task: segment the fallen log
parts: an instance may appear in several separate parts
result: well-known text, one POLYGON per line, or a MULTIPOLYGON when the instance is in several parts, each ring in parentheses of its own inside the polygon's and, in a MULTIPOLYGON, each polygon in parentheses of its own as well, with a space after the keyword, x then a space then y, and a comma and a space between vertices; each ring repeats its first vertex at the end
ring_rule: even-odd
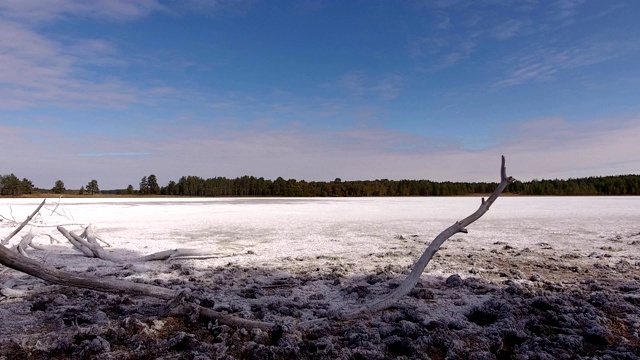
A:
POLYGON ((161 251, 144 256, 131 259, 125 259, 119 258, 106 251, 98 242, 98 237, 96 236, 92 225, 88 225, 80 236, 67 230, 62 226, 57 227, 58 231, 73 244, 74 247, 88 257, 93 257, 112 262, 119 263, 139 262, 165 260, 183 257, 190 257, 211 255, 211 253, 200 249, 195 249, 181 248, 161 251))
MULTIPOLYGON (((148 296, 176 303, 174 300, 182 295, 182 290, 173 290, 158 286, 117 279, 101 278, 59 270, 42 264, 19 253, 15 252, 0 244, 0 264, 13 269, 55 284, 104 292, 119 294, 128 294, 136 296, 148 296)), ((282 327, 273 323, 244 319, 212 310, 189 302, 189 308, 198 311, 199 317, 211 320, 233 327, 259 328, 266 331, 272 332, 277 336, 282 333, 282 327)), ((46 202, 42 201, 41 205, 18 227, 22 230, 46 202)), ((1 292, 10 296, 17 296, 18 294, 4 287, 1 292)), ((19 231, 14 231, 4 240, 8 242, 19 231)), ((180 304, 181 309, 185 306, 180 304)))

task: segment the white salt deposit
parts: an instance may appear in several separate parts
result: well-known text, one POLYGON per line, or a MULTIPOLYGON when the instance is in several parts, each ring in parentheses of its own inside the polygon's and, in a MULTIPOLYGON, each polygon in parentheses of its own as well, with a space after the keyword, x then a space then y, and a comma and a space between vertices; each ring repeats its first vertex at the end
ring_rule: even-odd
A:
MULTIPOLYGON (((344 311, 351 311, 388 293, 405 278, 409 268, 435 236, 450 225, 477 210, 480 198, 221 198, 209 199, 159 198, 106 199, 88 198, 62 199, 57 208, 53 199, 32 223, 38 235, 34 241, 46 249, 26 251, 33 259, 50 267, 94 277, 108 277, 191 291, 195 299, 221 312, 283 325, 287 329, 277 342, 252 330, 192 322, 166 313, 166 304, 163 300, 79 291, 46 283, 27 275, 0 266, 0 288, 25 292, 26 296, 0 300, 0 314, 5 321, 0 328, 0 358, 37 353, 41 359, 64 354, 77 358, 101 338, 97 352, 118 356, 177 358, 206 353, 261 358, 375 358, 428 356, 462 358, 478 353, 487 358, 507 354, 527 358, 534 356, 552 358, 591 357, 631 358, 637 354, 639 319, 637 306, 640 295, 640 197, 500 197, 485 216, 468 227, 469 234, 455 234, 434 257, 416 287, 394 307, 350 321, 330 321, 316 328, 308 323, 344 311), (80 255, 55 229, 56 224, 75 231, 91 223, 112 248, 105 249, 123 260, 171 248, 201 248, 212 254, 204 258, 146 262, 111 262, 80 255), (82 319, 89 324, 73 324, 69 319, 82 319), (61 242, 51 246, 49 235, 61 242), (139 331, 152 325, 157 331, 139 331)), ((36 199, 0 199, 0 239, 13 230, 40 202, 36 199)), ((22 233, 10 242, 18 243, 22 233)))
MULTIPOLYGON (((64 242, 58 249, 66 247, 72 253, 71 247, 54 228, 43 225, 76 224, 67 226, 68 230, 79 229, 81 225, 94 224, 99 235, 125 256, 136 256, 173 248, 201 248, 209 250, 214 256, 208 259, 193 261, 193 266, 201 267, 222 266, 228 263, 267 267, 287 267, 291 259, 305 260, 307 266, 318 257, 329 257, 337 262, 353 264, 355 272, 367 272, 377 265, 389 263, 382 257, 390 252, 401 252, 392 262, 410 265, 424 249, 426 244, 445 228, 475 211, 481 199, 472 197, 354 198, 87 198, 62 198, 55 213, 51 212, 58 199, 49 199, 35 230, 40 234, 34 242, 42 244, 50 243, 47 233, 64 242)), ((585 256, 606 246, 611 246, 611 239, 617 235, 626 236, 640 232, 640 197, 500 197, 485 216, 468 228, 469 234, 456 234, 439 254, 459 254, 487 248, 499 241, 517 248, 537 247, 546 242, 557 251, 585 256)), ((0 199, 0 214, 21 221, 39 204, 40 199, 0 199)), ((618 256, 627 255, 635 248, 626 246, 613 254, 618 256)), ((2 226, 2 238, 11 231, 12 227, 2 226)), ((446 273, 447 268, 437 269, 446 273)), ((19 235, 11 243, 19 241, 19 235)))

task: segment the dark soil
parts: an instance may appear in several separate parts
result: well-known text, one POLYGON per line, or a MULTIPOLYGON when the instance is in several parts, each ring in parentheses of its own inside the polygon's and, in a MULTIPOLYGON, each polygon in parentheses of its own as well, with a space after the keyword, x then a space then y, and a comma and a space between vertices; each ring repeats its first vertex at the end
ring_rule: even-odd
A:
MULTIPOLYGON (((640 264, 628 262, 620 265, 601 263, 596 258, 585 274, 585 263, 571 264, 572 257, 557 261, 541 260, 536 256, 515 256, 508 261, 506 255, 488 253, 480 259, 475 254, 474 263, 493 263, 495 274, 480 270, 440 277, 426 275, 414 290, 394 307, 356 320, 326 322, 313 326, 307 321, 330 316, 338 309, 357 306, 387 292, 403 279, 403 269, 390 267, 371 275, 348 275, 330 266, 290 272, 230 266, 190 277, 187 266, 173 265, 168 278, 147 282, 166 287, 191 289, 192 299, 201 305, 246 318, 274 322, 282 325, 282 332, 267 333, 257 329, 238 329, 198 319, 197 315, 175 315, 166 303, 150 298, 138 298, 41 284, 39 293, 16 299, 7 299, 0 303, 0 359, 283 359, 380 359, 393 358, 416 359, 640 359, 640 264)), ((464 259, 449 259, 454 262, 464 264, 464 259)))

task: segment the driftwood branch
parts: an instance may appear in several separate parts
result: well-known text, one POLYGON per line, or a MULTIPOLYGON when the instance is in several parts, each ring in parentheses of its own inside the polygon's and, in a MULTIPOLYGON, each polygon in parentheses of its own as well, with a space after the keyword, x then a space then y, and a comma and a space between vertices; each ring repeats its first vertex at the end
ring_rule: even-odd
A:
POLYGON ((30 215, 11 233, 0 243, 1 245, 5 245, 9 243, 10 239, 14 236, 26 226, 38 213, 40 210, 44 205, 46 201, 46 199, 42 201, 42 202, 31 215, 30 215))
POLYGON ((108 261, 117 263, 132 262, 139 262, 163 260, 184 257, 190 257, 211 255, 208 251, 197 249, 184 249, 180 248, 162 251, 136 258, 130 259, 126 259, 118 258, 102 248, 98 241, 105 241, 98 238, 95 233, 92 225, 88 225, 80 236, 67 230, 62 226, 57 227, 58 231, 73 244, 74 248, 78 250, 88 257, 93 257, 108 261))
MULTIPOLYGON (((58 270, 41 264, 31 259, 27 258, 0 245, 0 264, 55 284, 117 294, 125 293, 130 295, 147 296, 169 301, 180 295, 180 291, 173 290, 158 286, 127 281, 118 279, 100 278, 58 270)), ((281 327, 276 324, 239 318, 190 303, 189 306, 198 311, 201 318, 217 321, 222 324, 235 327, 259 328, 266 331, 275 332, 281 332, 281 327)))
POLYGON ((411 272, 401 284, 394 291, 359 308, 354 311, 344 312, 338 315, 338 318, 346 319, 358 317, 363 314, 382 310, 391 306, 412 290, 419 280, 422 273, 434 255, 445 241, 457 233, 467 233, 466 227, 477 220, 485 214, 493 203, 504 190, 514 179, 506 175, 505 159, 502 155, 501 174, 501 181, 497 187, 487 200, 482 199, 480 207, 472 214, 460 221, 458 221, 440 233, 429 245, 422 255, 414 265, 411 272))
MULTIPOLYGON (((147 296, 169 301, 176 300, 183 292, 158 286, 132 282, 124 280, 107 278, 101 278, 63 271, 43 265, 34 260, 29 258, 18 252, 14 252, 0 243, 0 264, 13 269, 36 277, 48 282, 61 285, 117 294, 128 294, 138 296, 147 296)), ((259 328, 277 336, 282 333, 282 327, 277 324, 240 318, 212 310, 192 303, 180 305, 177 310, 182 311, 186 309, 197 312, 201 318, 212 320, 233 327, 259 328)), ((81 246, 85 246, 89 250, 98 243, 92 235, 88 235, 93 240, 87 241, 72 233, 66 232, 65 237, 75 239, 81 246)), ((44 200, 37 209, 11 234, 5 239, 6 243, 35 216, 45 203, 44 200)), ((0 294, 4 296, 18 296, 22 293, 3 286, 0 289, 0 294)))
POLYGON ((26 253, 26 249, 30 246, 32 245, 32 241, 35 236, 33 229, 31 229, 28 234, 24 235, 21 240, 19 244, 15 247, 16 251, 20 252, 23 256, 28 257, 26 253))
POLYGON ((112 245, 106 241, 102 239, 95 234, 95 230, 93 226, 94 225, 89 224, 84 230, 80 236, 81 237, 87 239, 88 242, 100 246, 97 241, 99 241, 103 243, 108 247, 112 247, 112 245))

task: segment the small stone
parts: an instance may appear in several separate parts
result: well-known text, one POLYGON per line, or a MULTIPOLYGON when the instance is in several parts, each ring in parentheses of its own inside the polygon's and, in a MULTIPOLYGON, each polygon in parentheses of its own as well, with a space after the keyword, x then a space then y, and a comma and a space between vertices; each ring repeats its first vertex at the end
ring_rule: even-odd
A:
POLYGON ((462 285, 463 283, 463 281, 459 274, 453 274, 447 278, 445 282, 446 286, 451 287, 457 287, 462 285))
POLYGON ((631 270, 632 266, 628 261, 624 260, 620 260, 619 262, 615 264, 615 270, 621 273, 625 273, 631 270))
POLYGON ((435 295, 434 294, 431 290, 423 288, 413 288, 409 294, 409 296, 411 296, 420 299, 429 300, 433 299, 435 295))
POLYGON ((87 355, 93 354, 97 354, 110 352, 110 343, 102 337, 98 336, 91 341, 91 342, 87 344, 83 351, 87 355))

